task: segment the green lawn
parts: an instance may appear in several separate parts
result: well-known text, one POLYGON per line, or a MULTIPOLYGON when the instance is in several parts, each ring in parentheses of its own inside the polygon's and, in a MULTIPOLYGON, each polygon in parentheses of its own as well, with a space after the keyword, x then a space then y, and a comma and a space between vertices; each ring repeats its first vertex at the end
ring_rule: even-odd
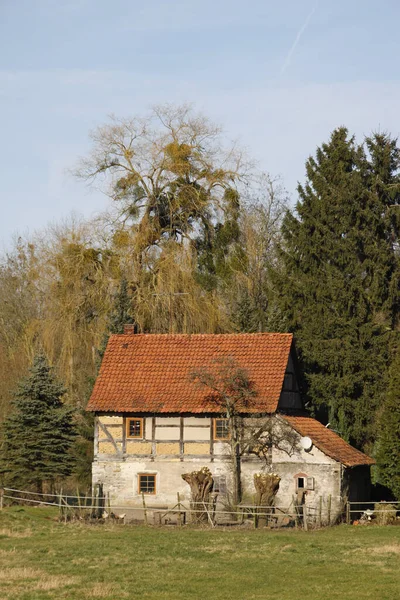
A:
POLYGON ((111 600, 130 598, 169 600, 267 600, 334 600, 398 600, 400 596, 400 527, 361 527, 342 526, 318 531, 210 530, 102 525, 62 524, 55 521, 56 514, 51 509, 13 507, 0 511, 0 598, 13 600, 80 599, 101 598, 111 600))

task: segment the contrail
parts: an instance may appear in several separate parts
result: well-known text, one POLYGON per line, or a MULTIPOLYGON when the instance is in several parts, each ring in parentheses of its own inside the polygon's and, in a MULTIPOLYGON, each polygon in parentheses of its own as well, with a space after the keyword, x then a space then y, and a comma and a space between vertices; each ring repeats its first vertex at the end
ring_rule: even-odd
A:
POLYGON ((285 71, 290 64, 292 56, 299 42, 301 37, 305 31, 309 23, 319 4, 319 0, 316 0, 315 4, 310 12, 307 17, 304 23, 298 32, 294 41, 287 55, 283 65, 281 69, 281 76, 285 71))

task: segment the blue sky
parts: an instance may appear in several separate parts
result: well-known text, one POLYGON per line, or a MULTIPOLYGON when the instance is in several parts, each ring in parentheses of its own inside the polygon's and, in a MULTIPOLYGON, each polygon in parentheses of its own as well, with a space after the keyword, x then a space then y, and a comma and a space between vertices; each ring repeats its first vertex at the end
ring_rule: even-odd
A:
POLYGON ((89 148, 88 131, 107 120, 107 115, 128 116, 144 113, 149 106, 165 102, 190 102, 222 125, 228 137, 238 139, 271 175, 281 174, 294 202, 296 198, 296 181, 303 180, 305 160, 336 126, 345 125, 359 137, 378 129, 400 134, 399 107, 400 86, 398 25, 400 17, 400 3, 395 0, 231 0, 112 0, 0 0, 0 127, 2 143, 0 147, 1 178, 0 183, 0 246, 7 246, 14 232, 33 231, 74 211, 89 217, 107 206, 107 198, 73 179, 67 172, 89 148))

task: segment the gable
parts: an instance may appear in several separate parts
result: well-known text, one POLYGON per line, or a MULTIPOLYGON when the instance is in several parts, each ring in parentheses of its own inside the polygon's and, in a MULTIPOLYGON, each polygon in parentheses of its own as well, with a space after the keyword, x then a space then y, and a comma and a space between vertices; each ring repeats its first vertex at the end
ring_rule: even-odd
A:
POLYGON ((296 365, 294 350, 292 344, 292 348, 289 357, 285 373, 283 385, 278 406, 278 410, 294 410, 298 411, 303 409, 303 405, 300 393, 299 383, 297 378, 296 365))
POLYGON ((273 413, 277 409, 292 344, 292 334, 259 333, 255 334, 200 334, 190 335, 146 334, 114 335, 110 337, 87 410, 109 412, 178 413, 220 413, 217 405, 207 400, 207 390, 200 388, 189 378, 192 371, 201 367, 209 367, 215 359, 226 357, 233 358, 239 366, 247 370, 250 379, 254 384, 257 394, 252 405, 245 411, 255 413, 273 413))

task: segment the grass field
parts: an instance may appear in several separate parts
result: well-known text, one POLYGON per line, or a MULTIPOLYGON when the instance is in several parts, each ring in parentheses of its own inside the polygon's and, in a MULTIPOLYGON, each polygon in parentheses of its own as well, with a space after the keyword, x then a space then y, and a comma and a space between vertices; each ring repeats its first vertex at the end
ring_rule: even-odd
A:
POLYGON ((317 531, 223 530, 210 530, 101 525, 63 524, 56 522, 53 509, 13 507, 0 511, 0 598, 13 600, 76 599, 83 600, 97 598, 112 600, 131 598, 170 600, 289 600, 351 600, 400 600, 400 527, 360 527, 342 526, 317 531))

